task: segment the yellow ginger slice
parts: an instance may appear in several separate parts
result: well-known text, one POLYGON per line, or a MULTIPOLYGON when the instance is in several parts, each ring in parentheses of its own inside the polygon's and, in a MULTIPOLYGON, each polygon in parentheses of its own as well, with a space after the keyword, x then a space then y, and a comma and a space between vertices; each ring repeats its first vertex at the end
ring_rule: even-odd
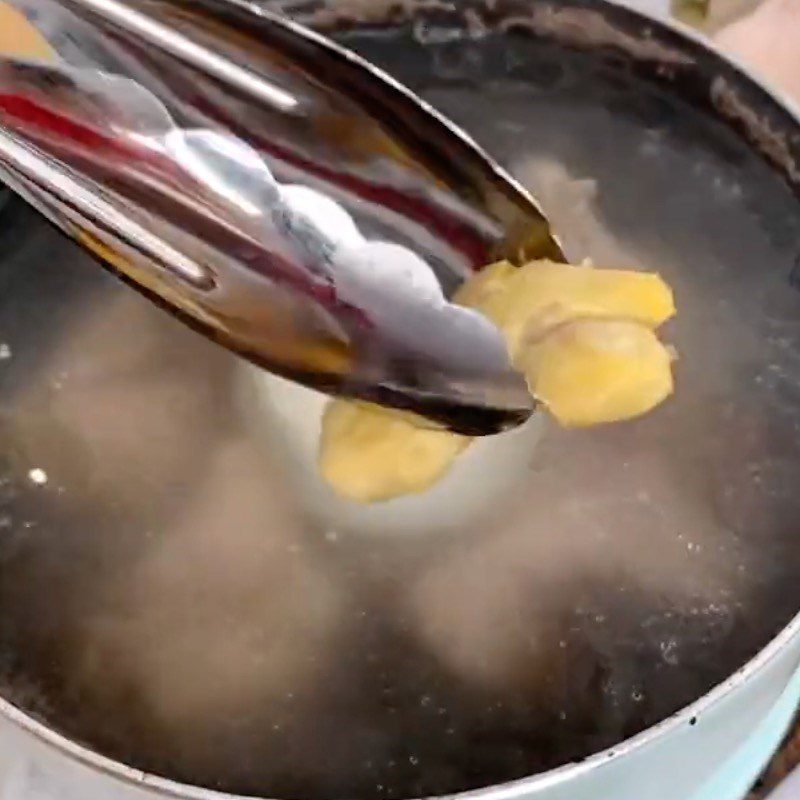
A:
MULTIPOLYGON (((604 270, 540 261, 518 268, 505 261, 490 265, 464 283, 453 300, 483 312, 497 325, 505 336, 513 366, 524 373, 531 392, 563 426, 587 426, 633 418, 651 410, 673 391, 670 354, 652 331, 675 313, 672 291, 657 274, 604 270)), ((467 437, 429 428, 409 414, 346 400, 332 400, 325 413, 320 448, 320 468, 325 479, 339 493, 358 502, 376 502, 427 489, 440 479, 471 440, 467 437)))
POLYGON ((48 42, 28 20, 22 13, 6 3, 0 1, 0 54, 6 56, 26 59, 55 60, 57 56, 55 52, 48 42))
POLYGON ((320 446, 319 465, 323 477, 343 496, 362 503, 382 501, 398 496, 423 491, 438 481, 471 440, 448 431, 421 427, 415 423, 412 416, 371 404, 341 400, 335 400, 329 403, 324 414, 320 446))
POLYGON ((523 372, 532 394, 538 398, 561 425, 568 427, 589 426, 634 418, 650 411, 666 399, 673 391, 670 353, 649 328, 635 322, 607 320, 579 320, 561 326, 527 349, 515 361, 515 366, 523 372))
MULTIPOLYGON (((487 266, 465 280, 455 293, 452 301, 458 304, 476 309, 489 316, 486 310, 491 300, 505 297, 508 284, 516 272, 520 269, 507 261, 501 261, 487 266)), ((499 307, 502 303, 495 303, 499 307)))
MULTIPOLYGON (((635 321, 650 328, 657 328, 675 313, 673 294, 658 274, 610 269, 601 269, 544 261, 530 262, 519 270, 506 263, 492 265, 478 274, 479 285, 472 289, 470 280, 463 291, 468 303, 477 302, 474 307, 486 314, 504 333, 512 358, 528 341, 538 339, 548 331, 568 321, 580 318, 627 320, 635 321)), ((457 294, 455 302, 462 302, 457 294)))

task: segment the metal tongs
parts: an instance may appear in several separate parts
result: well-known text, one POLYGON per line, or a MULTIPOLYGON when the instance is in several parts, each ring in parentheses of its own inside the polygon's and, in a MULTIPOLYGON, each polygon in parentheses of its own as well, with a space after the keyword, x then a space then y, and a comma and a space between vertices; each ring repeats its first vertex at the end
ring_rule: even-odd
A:
POLYGON ((304 28, 242 0, 16 0, 58 50, 58 60, 0 59, 0 177, 132 285, 202 332, 263 367, 324 391, 410 409, 466 434, 492 433, 526 418, 534 405, 521 379, 511 368, 500 332, 479 313, 448 303, 447 296, 474 269, 498 259, 561 258, 561 251, 535 201, 465 135, 409 91, 359 57, 304 28))

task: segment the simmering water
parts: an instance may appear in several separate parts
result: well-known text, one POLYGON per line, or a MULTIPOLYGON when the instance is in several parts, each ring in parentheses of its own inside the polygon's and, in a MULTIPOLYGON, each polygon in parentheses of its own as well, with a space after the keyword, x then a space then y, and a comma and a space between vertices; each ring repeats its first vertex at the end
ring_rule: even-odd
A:
MULTIPOLYGON (((485 82, 477 96, 470 86, 470 48, 455 63, 443 45, 428 96, 485 142, 540 194, 573 256, 616 266, 642 265, 662 271, 676 291, 679 314, 666 335, 679 349, 676 396, 661 409, 634 423, 568 433, 542 420, 470 451, 441 492, 365 510, 337 500, 320 484, 311 464, 321 399, 262 376, 145 303, 18 207, 3 211, 5 261, 0 268, 0 390, 0 685, 5 695, 55 728, 113 757, 172 778, 244 793, 293 798, 399 798, 473 788, 551 768, 618 742, 696 698, 756 653, 798 608, 800 437, 800 296, 789 280, 800 239, 796 204, 774 175, 729 134, 677 104, 592 61, 543 51, 538 80, 485 82)), ((414 69, 383 44, 374 52, 402 77, 415 80, 414 69)))

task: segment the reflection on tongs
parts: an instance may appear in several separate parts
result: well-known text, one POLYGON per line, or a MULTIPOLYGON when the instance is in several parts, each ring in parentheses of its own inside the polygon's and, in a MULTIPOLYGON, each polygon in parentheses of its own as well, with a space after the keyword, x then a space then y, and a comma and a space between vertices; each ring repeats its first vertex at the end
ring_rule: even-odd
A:
POLYGON ((35 21, 55 27, 81 46, 76 57, 49 62, 0 59, 0 172, 13 187, 131 283, 200 330, 257 363, 312 386, 416 410, 464 432, 485 434, 525 417, 532 406, 522 380, 511 371, 500 333, 478 313, 449 304, 444 295, 473 268, 500 257, 559 256, 558 249, 534 203, 473 145, 403 90, 344 52, 285 21, 225 0, 119 2, 115 0, 37 0, 35 21))

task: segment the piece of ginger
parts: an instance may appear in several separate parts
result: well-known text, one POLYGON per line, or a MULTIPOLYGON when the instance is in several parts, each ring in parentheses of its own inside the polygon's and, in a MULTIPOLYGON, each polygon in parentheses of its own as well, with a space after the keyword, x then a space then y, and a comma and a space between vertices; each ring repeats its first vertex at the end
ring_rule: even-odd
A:
POLYGON ((503 332, 512 358, 531 341, 541 338, 547 331, 567 322, 578 319, 631 320, 650 328, 657 328, 676 313, 671 289, 658 274, 609 269, 598 269, 538 260, 519 269, 506 262, 489 265, 464 284, 454 298, 455 302, 474 307, 492 320, 503 332))
POLYGON ((582 319, 559 326, 540 341, 525 350, 515 361, 515 366, 525 374, 529 388, 561 425, 567 427, 584 427, 633 418, 648 412, 665 400, 673 391, 671 355, 652 330, 639 323, 628 321, 582 319))
POLYGON ((57 59, 57 54, 47 41, 22 13, 7 3, 0 1, 0 53, 7 57, 27 59, 47 60, 51 61, 57 59))
MULTIPOLYGON (((505 338, 513 366, 524 374, 532 395, 564 426, 579 427, 630 419, 652 410, 673 392, 671 354, 652 332, 676 312, 671 290, 657 274, 607 270, 541 261, 518 268, 505 261, 490 265, 465 282, 453 300, 482 312, 496 324, 505 338)), ((337 492, 358 502, 375 502, 426 490, 442 477, 471 440, 458 434, 426 427, 409 414, 363 403, 338 399, 330 402, 324 416, 319 458, 322 475, 337 492)))
POLYGON ((530 391, 564 427, 588 426, 628 419, 647 413, 673 392, 670 353, 652 332, 676 313, 671 290, 658 274, 585 267, 542 261, 517 268, 506 262, 490 265, 464 284, 455 300, 481 310, 498 326, 505 337, 513 367, 524 374, 530 391))
POLYGON ((329 403, 324 413, 320 446, 319 468, 326 481, 345 497, 363 503, 377 502, 398 496, 423 491, 439 480, 472 439, 448 431, 422 427, 415 424, 411 415, 405 415, 377 405, 353 401, 335 400, 329 403))

